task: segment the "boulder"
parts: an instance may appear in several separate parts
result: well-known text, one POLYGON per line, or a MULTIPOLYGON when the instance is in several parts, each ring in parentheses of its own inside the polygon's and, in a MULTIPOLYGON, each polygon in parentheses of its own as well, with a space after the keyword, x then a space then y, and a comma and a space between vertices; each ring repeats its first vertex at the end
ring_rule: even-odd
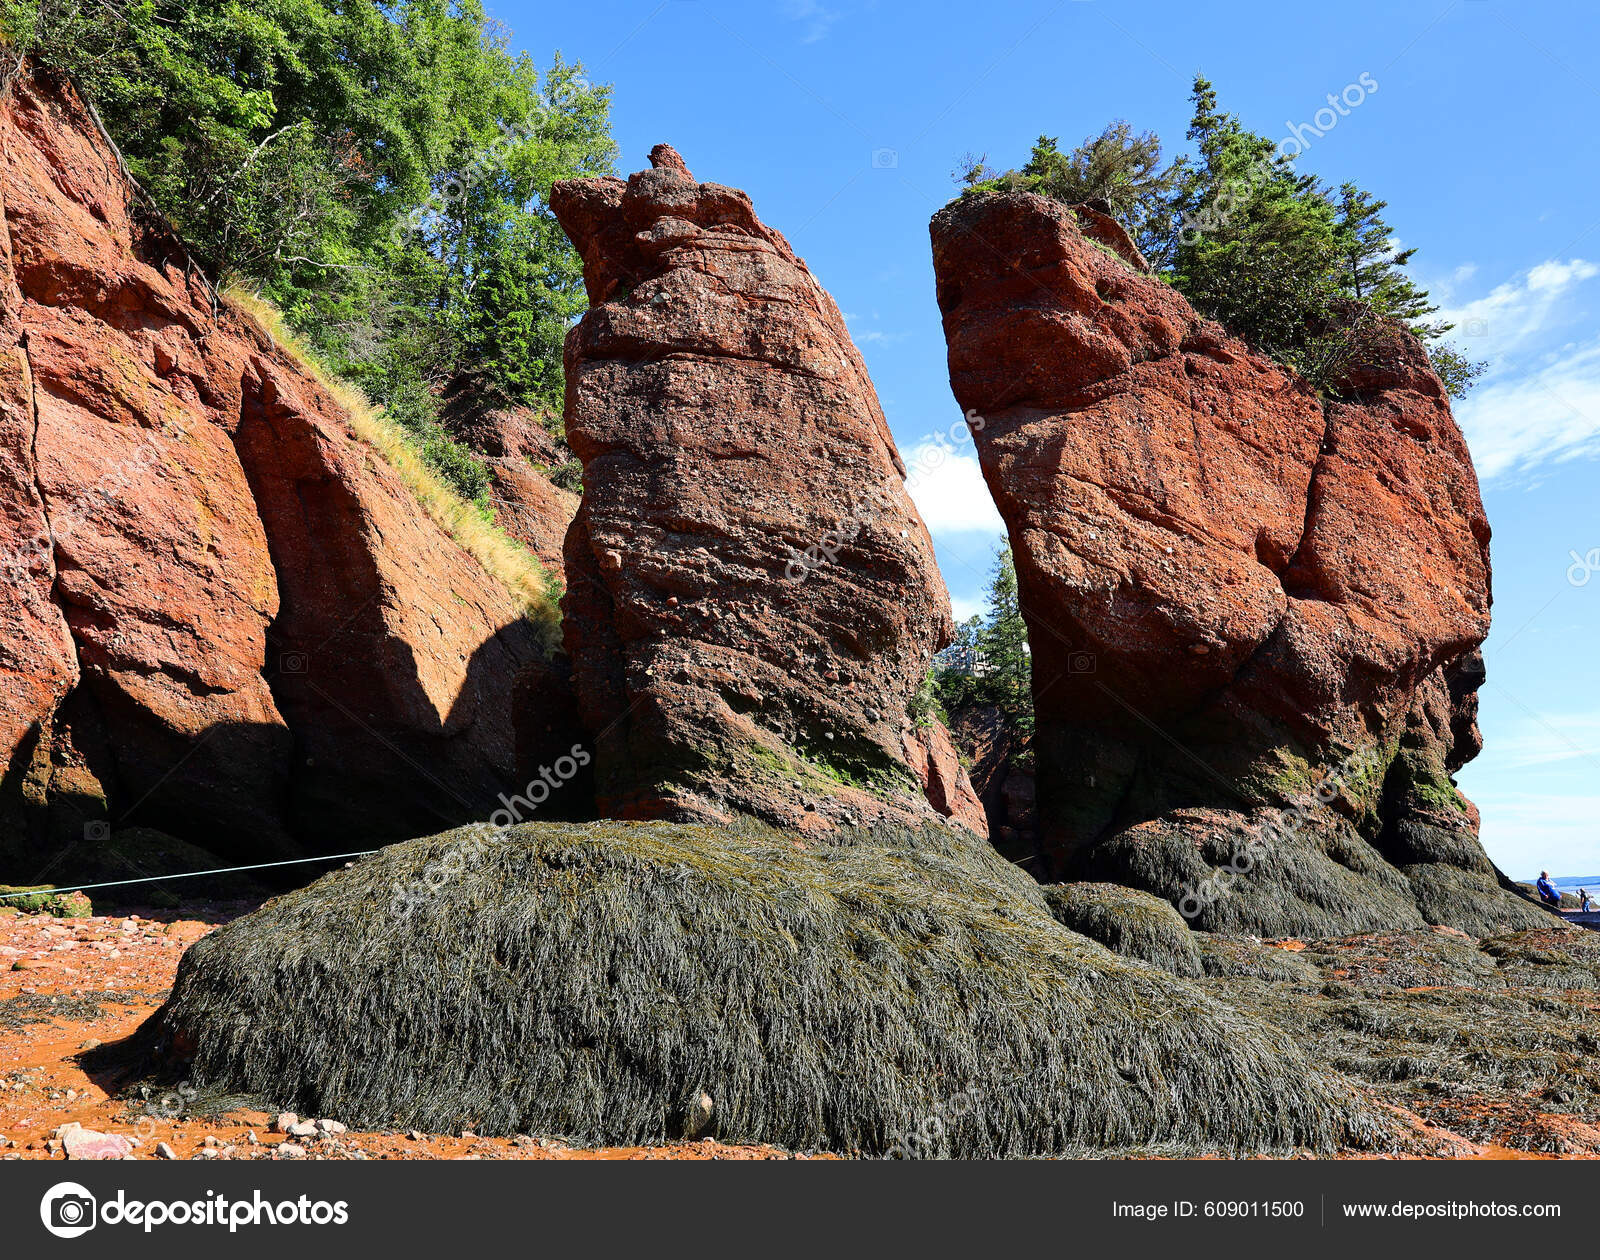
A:
POLYGON ((963 196, 933 218, 933 254, 953 391, 972 422, 981 468, 1010 534, 1033 652, 1039 809, 1048 875, 1126 883, 1164 896, 1202 928, 1321 935, 1440 922, 1467 930, 1532 925, 1538 912, 1510 893, 1478 843, 1476 819, 1449 778, 1479 747, 1472 715, 1490 609, 1488 531, 1469 454, 1425 353, 1408 330, 1383 324, 1364 331, 1352 366, 1327 399, 1208 320, 1115 243, 1100 213, 1017 193, 963 196))
POLYGON ((662 1143, 692 1137, 874 1155, 984 1157, 1064 1154, 1086 1147, 1248 1151, 1394 1146, 1395 1126, 1271 1025, 1232 1013, 1188 982, 1118 956, 1055 922, 1037 885, 963 828, 878 826, 805 839, 747 822, 724 826, 616 822, 468 829, 390 847, 211 933, 186 953, 169 1000, 142 1028, 131 1048, 204 1095, 247 1096, 356 1127, 497 1135, 549 1133, 592 1144, 662 1143))
POLYGON ((1203 974, 1200 951, 1194 933, 1169 903, 1155 895, 1115 884, 1097 883, 1071 883, 1045 886, 1043 896, 1054 918, 1068 929, 1093 939, 1120 955, 1144 961, 1180 977, 1196 978, 1203 974))
POLYGON ((951 631, 949 606, 927 533, 903 486, 904 470, 866 371, 832 300, 779 233, 761 224, 742 191, 694 180, 674 152, 658 145, 650 169, 629 177, 558 182, 550 204, 582 257, 591 308, 566 340, 566 439, 583 465, 584 498, 566 541, 565 641, 586 726, 595 744, 600 810, 613 816, 715 821, 745 815, 817 831, 879 818, 927 819, 932 813, 907 757, 908 705, 951 631))
POLYGON ((105 1133, 85 1128, 77 1121, 61 1126, 56 1132, 56 1139, 62 1143, 65 1159, 78 1161, 93 1160, 121 1160, 133 1152, 133 1142, 125 1135, 105 1133))
POLYGON ((28 865, 114 826, 150 826, 228 858, 259 858, 410 835, 486 815, 515 780, 512 680, 541 648, 515 597, 424 513, 397 473, 357 434, 349 413, 303 362, 254 319, 214 293, 177 240, 154 223, 110 143, 68 85, 28 70, 11 81, 0 162, 0 548, 10 576, 0 589, 0 856, 28 865))

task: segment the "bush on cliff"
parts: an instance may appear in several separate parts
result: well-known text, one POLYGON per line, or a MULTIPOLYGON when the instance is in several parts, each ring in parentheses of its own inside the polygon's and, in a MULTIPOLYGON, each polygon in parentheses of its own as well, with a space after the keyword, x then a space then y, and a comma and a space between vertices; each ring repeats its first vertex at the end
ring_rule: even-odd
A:
POLYGON ((355 383, 405 429, 433 468, 469 498, 482 497, 488 481, 480 462, 455 446, 437 425, 439 386, 469 368, 512 403, 560 404, 565 328, 585 305, 579 261, 544 203, 554 180, 610 171, 609 88, 589 85, 580 68, 557 59, 542 75, 475 0, 261 0, 240 6, 188 0, 88 5, 76 0, 0 0, 0 37, 45 66, 68 73, 97 108, 132 172, 214 280, 239 279, 270 297, 336 372, 355 383))
POLYGON ((427 515, 518 599, 525 616, 536 626, 552 649, 560 639, 559 582, 528 549, 505 533, 478 504, 461 494, 459 487, 423 458, 409 434, 368 403, 362 393, 326 369, 315 353, 303 344, 270 301, 241 287, 230 287, 223 294, 226 301, 251 317, 333 395, 345 410, 357 435, 390 464, 427 515))
POLYGON ((204 1093, 237 1093, 363 1126, 556 1134, 591 1142, 642 1143, 705 1135, 798 1148, 979 1157, 1149 1145, 1236 1150, 1370 1146, 1391 1140, 1390 1128, 1340 1083, 1301 1057, 1279 1031, 1229 1012, 1188 983, 1117 956, 1055 923, 1033 882, 963 831, 874 829, 832 844, 753 826, 716 828, 655 823, 470 828, 388 848, 217 931, 185 954, 171 998, 140 1032, 140 1046, 204 1093))

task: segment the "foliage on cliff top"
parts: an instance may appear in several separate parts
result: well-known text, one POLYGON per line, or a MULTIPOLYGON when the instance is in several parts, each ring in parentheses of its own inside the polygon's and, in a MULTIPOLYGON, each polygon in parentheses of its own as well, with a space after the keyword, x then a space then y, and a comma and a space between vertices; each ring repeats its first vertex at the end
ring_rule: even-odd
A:
POLYGON ((421 457, 406 434, 358 390, 329 371, 288 326, 281 312, 268 300, 237 285, 224 290, 225 301, 254 319, 277 343, 323 385, 345 411, 356 434, 389 463, 429 517, 519 599, 526 617, 542 630, 552 647, 559 636, 559 588, 552 576, 529 550, 511 538, 490 519, 478 505, 464 498, 421 457))
MULTIPOLYGON (((1312 174, 1300 174, 1283 145, 1245 127, 1237 115, 1221 112, 1215 88, 1197 75, 1192 90, 1193 115, 1187 136, 1196 149, 1163 166, 1161 140, 1119 119, 1069 152, 1062 152, 1055 137, 1041 135, 1021 171, 995 172, 981 157, 965 156, 955 174, 968 193, 1028 190, 1066 203, 1100 201, 1123 222, 1152 266, 1179 289, 1203 316, 1214 318, 1321 389, 1334 386, 1359 351, 1360 332, 1373 319, 1396 319, 1408 325, 1427 345, 1434 369, 1452 396, 1462 397, 1483 369, 1440 340, 1452 325, 1434 318, 1438 309, 1405 271, 1416 249, 1400 249, 1383 214, 1388 205, 1350 181, 1333 190, 1312 174)), ((1362 82, 1363 97, 1377 84, 1362 82)))
POLYGON ((541 74, 475 0, 257 0, 249 4, 217 4, 209 0, 148 0, 95 4, 74 0, 0 0, 0 35, 45 66, 67 73, 98 110, 136 178, 216 280, 238 279, 271 298, 322 359, 410 432, 426 463, 468 497, 484 497, 488 476, 472 454, 453 445, 436 422, 442 383, 467 370, 510 403, 560 404, 562 340, 570 320, 585 307, 580 262, 544 202, 554 180, 610 171, 609 88, 588 84, 580 66, 555 61, 541 74))

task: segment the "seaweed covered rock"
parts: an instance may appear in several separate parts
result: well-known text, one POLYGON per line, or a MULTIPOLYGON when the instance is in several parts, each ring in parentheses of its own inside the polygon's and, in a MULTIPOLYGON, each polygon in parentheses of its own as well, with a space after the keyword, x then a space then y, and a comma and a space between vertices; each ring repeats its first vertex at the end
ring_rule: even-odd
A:
POLYGON ((1600 1034, 1593 1008, 1600 977, 1600 934, 1552 927, 1478 941, 1452 928, 1438 928, 1266 945, 1199 934, 1210 990, 1219 1001, 1282 1028, 1298 1041, 1309 1058, 1363 1082, 1383 1100, 1473 1141, 1549 1153, 1600 1153, 1600 1132, 1589 1122, 1600 1109, 1600 1034))
POLYGON ((1478 843, 1476 817, 1449 777, 1479 749, 1474 717, 1490 603, 1487 525, 1468 451, 1421 345, 1398 325, 1367 329, 1329 400, 1196 313, 1179 294, 1111 245, 1097 212, 1015 193, 965 196, 933 217, 933 255, 953 389, 960 407, 982 417, 973 434, 985 478, 1008 527, 1033 651, 1039 808, 1045 851, 1056 877, 1117 881, 1158 893, 1205 929, 1321 935, 1445 922, 1477 933, 1538 923, 1538 911, 1510 892, 1478 843))
POLYGON ((94 906, 83 892, 60 892, 52 885, 17 886, 0 884, 0 913, 46 914, 64 918, 85 918, 94 914, 94 906))
POLYGON ((1321 974, 1311 962, 1302 957, 1302 951, 1245 938, 1202 932, 1196 932, 1195 936, 1204 975, 1209 978, 1225 980, 1248 979, 1267 982, 1308 985, 1321 982, 1321 974))
POLYGON ((1035 884, 962 828, 892 829, 802 839, 750 823, 720 827, 644 822, 471 828, 391 847, 211 933, 186 953, 170 998, 141 1030, 141 1047, 204 1094, 227 1093, 363 1126, 548 1134, 619 1145, 702 1136, 799 1148, 980 1157, 1150 1145, 1242 1151, 1380 1145, 1391 1140, 1388 1124, 1272 1027, 1234 1014, 1187 983, 1123 959, 1058 925, 1035 884), (928 1116, 942 1118, 943 1139, 919 1143, 928 1116))
POLYGON ((650 169, 629 177, 557 182, 550 204, 582 257, 591 308, 566 340, 566 438, 584 467, 584 498, 566 543, 565 638, 587 726, 596 741, 597 792, 603 813, 714 822, 741 814, 817 831, 885 817, 913 821, 933 816, 907 758, 908 704, 951 631, 949 605, 928 534, 903 486, 905 472, 865 368, 834 303, 780 234, 759 222, 744 192, 692 178, 675 152, 658 145, 650 169))
POLYGON ((1197 977, 1203 974, 1199 950, 1191 930, 1172 905, 1154 895, 1111 883, 1069 883, 1043 887, 1042 893, 1053 917, 1067 929, 1097 941, 1118 954, 1153 964, 1180 977, 1197 977))
POLYGON ((254 858, 422 833, 487 815, 517 782, 510 695, 517 672, 541 649, 518 598, 427 516, 395 470, 356 434, 350 414, 309 368, 250 316, 213 293, 178 241, 155 223, 88 110, 60 78, 26 69, 10 80, 0 134, 0 567, 0 861, 30 872, 123 826, 151 826, 225 857, 254 858))

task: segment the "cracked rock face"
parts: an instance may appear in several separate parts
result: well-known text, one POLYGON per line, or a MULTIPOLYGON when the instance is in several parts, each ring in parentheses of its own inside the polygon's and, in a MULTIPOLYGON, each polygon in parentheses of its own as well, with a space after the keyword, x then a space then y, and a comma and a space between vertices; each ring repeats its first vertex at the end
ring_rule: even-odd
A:
POLYGON ((1184 904, 1196 926, 1272 934, 1345 932, 1437 922, 1469 929, 1544 920, 1508 893, 1477 841, 1477 816, 1448 777, 1478 750, 1474 713, 1490 604, 1489 535, 1469 454, 1420 345, 1398 328, 1373 334, 1335 401, 1325 404, 1306 384, 1207 321, 1118 244, 1101 214, 1022 193, 961 199, 933 218, 933 254, 955 398, 983 418, 974 436, 984 475, 1010 532, 1033 653, 1043 868, 1057 875, 1128 882, 1184 904), (1311 800, 1311 817, 1290 808, 1311 800))
MULTIPOLYGON (((933 816, 910 760, 928 756, 908 740, 907 704, 951 630, 949 604, 926 531, 903 487, 904 470, 866 371, 833 301, 777 232, 759 222, 744 192, 694 180, 675 151, 658 145, 650 168, 629 178, 558 182, 551 205, 583 258, 591 309, 567 339, 565 419, 569 444, 584 466, 584 497, 566 544, 565 636, 586 725, 596 735, 598 804, 613 816, 709 821, 744 814, 806 829, 933 816)), ((936 790, 952 812, 962 792, 936 790)))
POLYGON ((0 127, 4 232, 0 234, 0 598, 0 857, 37 868, 64 849, 79 857, 117 826, 153 826, 218 854, 264 856, 407 836, 488 815, 517 780, 510 696, 514 676, 538 650, 511 597, 421 512, 394 472, 357 438, 336 401, 249 318, 213 300, 177 243, 144 221, 116 157, 74 94, 40 74, 17 78, 0 127))

